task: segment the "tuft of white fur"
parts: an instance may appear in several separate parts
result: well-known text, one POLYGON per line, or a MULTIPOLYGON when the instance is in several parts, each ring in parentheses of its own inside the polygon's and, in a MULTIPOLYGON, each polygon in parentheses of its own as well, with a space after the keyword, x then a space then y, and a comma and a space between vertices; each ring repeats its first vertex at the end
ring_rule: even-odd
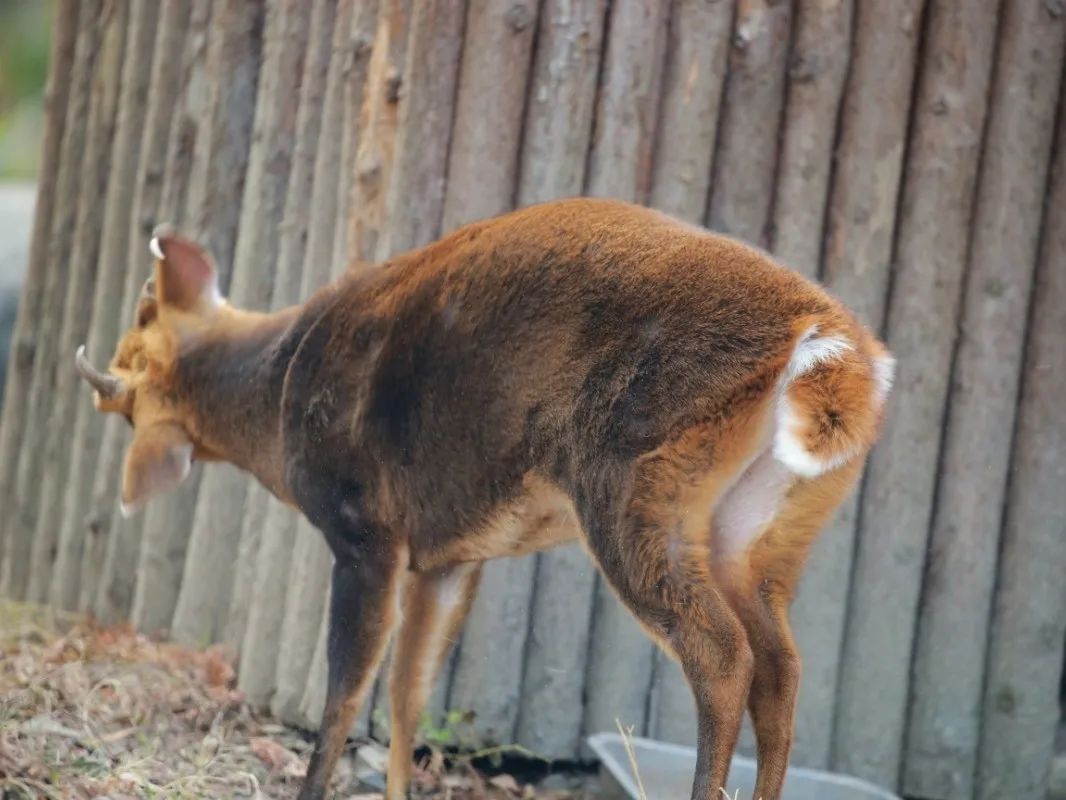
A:
POLYGON ((783 394, 778 402, 776 417, 777 426, 773 443, 773 454, 776 459, 794 473, 804 478, 814 478, 839 466, 847 460, 848 454, 839 454, 831 458, 821 458, 811 453, 804 445, 795 432, 802 422, 787 397, 783 394))
POLYGON ((895 373, 896 361, 892 356, 886 355, 875 357, 873 365, 873 370, 875 385, 875 395, 877 404, 881 405, 887 397, 892 387, 895 373))
POLYGON ((152 237, 149 243, 149 250, 154 257, 159 260, 165 260, 165 256, 160 244, 158 237, 152 237))
POLYGON ((847 352, 853 350, 852 344, 843 337, 835 336, 817 337, 819 327, 815 324, 806 332, 797 345, 791 357, 788 367, 788 379, 794 379, 810 371, 820 364, 840 357, 847 352))
POLYGON ((790 382, 810 371, 820 364, 839 358, 855 348, 848 340, 839 336, 817 337, 819 327, 815 324, 801 338, 790 359, 776 407, 776 428, 773 444, 773 456, 794 473, 802 477, 810 479, 836 468, 846 461, 850 454, 839 454, 827 459, 811 454, 795 431, 802 428, 803 422, 786 394, 790 382))
POLYGON ((466 565, 456 568, 442 580, 438 588, 438 601, 447 613, 456 608, 463 600, 462 586, 465 579, 469 573, 469 569, 466 565))

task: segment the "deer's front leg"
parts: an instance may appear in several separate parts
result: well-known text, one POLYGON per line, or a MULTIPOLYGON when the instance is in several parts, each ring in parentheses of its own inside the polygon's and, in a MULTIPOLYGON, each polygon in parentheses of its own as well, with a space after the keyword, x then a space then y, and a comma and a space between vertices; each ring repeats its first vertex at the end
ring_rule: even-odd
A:
POLYGON ((412 748, 420 715, 447 654, 456 639, 473 601, 482 568, 482 564, 461 564, 428 572, 411 574, 407 580, 403 619, 394 648, 390 689, 392 720, 386 795, 387 800, 402 800, 406 797, 411 772, 412 748))
POLYGON ((406 566, 398 549, 366 547, 355 550, 335 550, 338 556, 333 568, 329 614, 327 699, 321 726, 306 778, 299 796, 300 800, 321 800, 325 798, 334 767, 383 656, 388 639, 396 620, 397 594, 400 589, 400 578, 406 566))

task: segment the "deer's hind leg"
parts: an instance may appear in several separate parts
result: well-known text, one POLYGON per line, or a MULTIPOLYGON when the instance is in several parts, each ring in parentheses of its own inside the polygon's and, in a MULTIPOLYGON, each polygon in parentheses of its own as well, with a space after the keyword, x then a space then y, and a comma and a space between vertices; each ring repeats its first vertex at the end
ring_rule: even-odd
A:
POLYGON ((737 458, 709 458, 705 436, 685 438, 641 460, 628 481, 607 481, 611 486, 626 485, 626 489, 600 491, 601 502, 588 501, 579 509, 589 546, 614 591, 654 638, 680 662, 695 696, 698 715, 697 766, 692 795, 694 800, 718 798, 725 784, 753 674, 753 656, 745 626, 716 583, 711 562, 710 508, 737 468, 737 458))
MULTIPOLYGON (((861 464, 853 463, 813 479, 800 479, 784 471, 784 483, 775 499, 765 482, 760 486, 747 486, 742 478, 727 494, 716 516, 716 541, 723 549, 715 563, 717 581, 744 626, 754 655, 754 674, 748 702, 757 740, 758 768, 755 797, 764 800, 777 800, 781 795, 791 747, 802 664, 789 623, 789 610, 810 546, 827 519, 855 483, 861 464), (730 552, 730 544, 721 542, 738 522, 728 514, 735 509, 734 502, 761 506, 770 519, 743 549, 730 552)), ((776 462, 770 469, 784 470, 776 462)))

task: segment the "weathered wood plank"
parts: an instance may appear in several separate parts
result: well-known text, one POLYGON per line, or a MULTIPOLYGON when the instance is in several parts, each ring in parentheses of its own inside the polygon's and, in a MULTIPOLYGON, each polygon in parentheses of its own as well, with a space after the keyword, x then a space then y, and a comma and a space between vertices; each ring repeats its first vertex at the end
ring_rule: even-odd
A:
MULTIPOLYGON (((892 254, 892 241, 908 123, 923 0, 909 0, 904 5, 858 2, 849 76, 841 110, 839 143, 836 152, 821 272, 822 281, 877 332, 882 328, 892 254)), ((858 491, 849 498, 814 545, 792 611, 793 631, 804 662, 796 719, 792 762, 821 769, 830 766, 833 724, 859 505, 858 491)))
MULTIPOLYGON (((413 4, 402 72, 402 102, 398 110, 383 221, 377 228, 375 260, 384 260, 397 253, 423 245, 437 238, 441 225, 451 131, 462 48, 466 3, 452 0, 429 0, 413 4)), ((388 742, 390 717, 389 686, 390 650, 380 671, 372 695, 364 705, 362 714, 368 721, 373 708, 373 736, 380 741, 388 742)), ((446 682, 437 677, 433 703, 427 711, 432 714, 442 710, 446 696, 446 682)), ((318 710, 325 691, 316 686, 317 691, 305 696, 305 704, 318 710)))
POLYGON ((388 226, 387 209, 387 195, 392 169, 399 118, 410 13, 410 0, 388 0, 381 8, 359 116, 359 138, 351 173, 342 173, 342 180, 350 181, 348 202, 344 210, 348 236, 344 252, 349 260, 361 260, 372 264, 379 256, 379 240, 388 226))
MULTIPOLYGON (((352 179, 372 160, 378 165, 380 179, 387 182, 391 159, 391 145, 383 141, 394 133, 392 105, 400 101, 395 89, 403 79, 399 71, 407 34, 408 6, 404 0, 387 0, 378 6, 373 43, 367 63, 357 126, 345 142, 351 163, 342 158, 336 200, 329 279, 337 279, 352 261, 362 259, 361 248, 369 245, 364 236, 376 237, 381 214, 375 208, 363 207, 352 179), (353 223, 353 216, 366 221, 366 226, 353 223), (336 233, 346 229, 350 234, 340 237, 336 233)), ((325 672, 312 672, 318 632, 328 608, 328 593, 333 557, 322 536, 303 516, 297 522, 290 585, 283 622, 277 672, 277 688, 271 703, 271 710, 282 719, 307 724, 303 716, 305 695, 316 690, 311 685, 325 679, 325 672)), ((315 266, 308 261, 304 273, 304 296, 326 280, 319 280, 315 266)), ((368 184, 377 192, 365 198, 369 205, 384 203, 384 195, 377 191, 377 180, 371 177, 368 184)), ((353 118, 354 107, 348 106, 347 119, 353 118)), ((353 103, 357 96, 350 92, 348 102, 353 103)), ((323 235, 323 246, 330 238, 323 235)))
MULTIPOLYGON (((141 157, 145 140, 149 86, 155 79, 153 69, 144 70, 144 64, 153 62, 159 7, 155 4, 132 4, 124 58, 106 204, 100 236, 99 259, 86 345, 91 363, 106 364, 114 350, 114 343, 127 319, 124 290, 131 228, 135 227, 135 203, 140 185, 141 157)), ((41 525, 55 528, 56 552, 48 599, 54 607, 75 609, 80 589, 82 551, 86 536, 83 526, 90 507, 95 470, 106 420, 94 409, 86 391, 74 392, 73 428, 70 440, 69 472, 62 501, 42 508, 41 525)), ((51 470, 54 482, 60 473, 51 470)))
POLYGON ((973 228, 960 339, 954 361, 951 397, 916 641, 902 789, 910 795, 948 800, 973 798, 984 676, 980 666, 985 655, 1003 511, 1032 277, 1037 255, 1047 173, 1054 131, 1066 28, 1042 3, 1006 2, 1003 9, 973 228), (959 664, 976 665, 960 671, 959 664))
MULTIPOLYGON (((101 229, 107 222, 105 212, 119 186, 112 178, 111 159, 136 161, 136 156, 113 147, 126 72, 123 67, 129 32, 130 2, 105 7, 99 23, 104 25, 94 76, 87 137, 79 182, 78 211, 70 250, 60 256, 69 261, 65 303, 60 307, 59 334, 55 371, 51 379, 47 417, 37 422, 47 431, 38 455, 40 467, 31 466, 28 474, 34 485, 32 494, 21 494, 25 500, 36 494, 39 503, 31 535, 33 539, 26 598, 32 602, 45 603, 49 596, 65 491, 69 478, 71 438, 78 406, 85 402, 87 393, 70 360, 70 354, 86 341, 92 320, 101 242, 101 229)), ((139 130, 137 138, 127 142, 132 149, 139 150, 139 130)), ((114 269, 102 279, 113 279, 114 269)))
POLYGON ((442 227, 445 232, 472 221, 498 214, 510 208, 514 195, 520 143, 534 35, 537 25, 537 3, 525 0, 508 5, 479 0, 470 0, 468 7, 453 128, 442 227), (490 126, 483 123, 489 117, 494 121, 490 126), (493 170, 484 169, 485 164, 493 164, 493 170))
POLYGON ((516 205, 523 207, 551 199, 580 195, 584 186, 586 162, 594 119, 597 77, 604 39, 606 0, 583 0, 574 4, 563 0, 548 0, 541 9, 536 51, 534 57, 521 153, 516 205))
MULTIPOLYGON (((46 283, 46 274, 53 267, 48 257, 53 214, 59 200, 58 190, 64 162, 62 145, 68 135, 68 105, 73 105, 71 90, 86 85, 74 68, 78 25, 78 4, 70 0, 61 0, 55 7, 56 22, 53 28, 47 82, 44 92, 44 111, 40 168, 27 267, 11 341, 11 356, 8 362, 0 418, 0 505, 10 510, 17 501, 13 494, 19 453, 24 431, 24 422, 36 353, 36 335, 46 283)), ((0 583, 3 583, 9 538, 14 532, 5 524, 0 524, 0 583)), ((84 117, 70 119, 69 124, 84 125, 84 117)))
MULTIPOLYGON (((465 223, 508 210, 513 204, 534 37, 537 27, 538 4, 527 1, 505 4, 471 0, 468 8, 443 215, 443 230, 449 231, 465 223), (483 124, 487 117, 493 118, 493 125, 483 124), (484 164, 493 163, 493 169, 485 170, 484 164)), ((478 731, 490 741, 513 742, 535 562, 532 558, 504 559, 488 564, 462 637, 449 696, 450 707, 475 713, 478 731)))
POLYGON ((916 68, 918 44, 925 0, 905 0, 901 5, 860 1, 855 10, 855 29, 849 77, 841 111, 840 140, 837 146, 822 262, 821 278, 864 322, 876 331, 882 327, 886 305, 900 186, 916 68))
MULTIPOLYGON (((129 319, 144 279, 150 274, 151 260, 146 243, 152 227, 162 219, 179 225, 184 221, 189 171, 199 122, 205 114, 203 85, 206 68, 207 27, 211 17, 211 0, 199 0, 192 5, 178 0, 162 4, 155 57, 164 59, 168 70, 154 72, 159 77, 150 100, 151 128, 145 135, 143 164, 155 164, 142 185, 144 205, 138 205, 143 229, 130 247, 125 317, 129 319), (180 32, 180 38, 169 36, 170 31, 180 32)), ((124 454, 129 440, 128 425, 113 415, 106 422, 92 493, 92 506, 87 525, 92 532, 83 551, 78 609, 92 610, 97 618, 108 623, 127 620, 132 606, 145 514, 125 519, 118 513, 118 500, 124 454)))
MULTIPOLYGON (((671 19, 662 97, 662 106, 651 196, 651 205, 695 224, 702 224, 705 215, 735 12, 735 2, 681 2, 675 4, 671 19)), ((691 744, 695 742, 696 712, 691 689, 678 663, 658 651, 654 668, 652 711, 648 724, 649 735, 672 742, 691 744)))
POLYGON ((962 280, 966 264, 969 229, 997 19, 997 6, 976 0, 930 7, 905 175, 901 216, 897 233, 895 276, 888 314, 888 343, 898 360, 896 386, 889 402, 887 426, 871 458, 862 503, 862 527, 858 540, 837 713, 834 764, 840 770, 893 788, 899 780, 913 639, 928 536, 962 280))
POLYGON ((1048 188, 1040 258, 1033 287, 1023 380, 1021 389, 994 606, 991 619, 975 797, 981 800, 1010 800, 1023 797, 1045 797, 1046 775, 1061 711, 1054 699, 1059 696, 1066 634, 1066 504, 1062 503, 1066 474, 1066 374, 1062 353, 1062 338, 1066 324, 1066 104, 1060 103, 1055 164, 1048 188))
MULTIPOLYGON (((547 2, 541 10, 522 148, 517 196, 519 207, 580 193, 584 184, 585 162, 592 133, 598 71, 606 4, 600 0, 579 3, 547 2)), ((597 572, 578 543, 549 550, 536 558, 531 615, 515 737, 521 746, 548 758, 575 758, 580 744, 586 652, 597 572)))
MULTIPOLYGON (((588 0, 582 3, 548 2, 542 7, 530 89, 520 166, 517 205, 524 206, 554 198, 580 195, 584 184, 586 160, 592 131, 596 87, 607 5, 601 0, 588 0)), ((584 676, 596 573, 582 547, 576 543, 547 551, 537 558, 519 711, 515 736, 517 743, 546 758, 574 758, 579 750, 583 712, 584 676)))
MULTIPOLYGON (((205 112, 197 135, 187 189, 185 232, 201 241, 216 258, 223 294, 228 291, 251 138, 262 44, 263 5, 255 0, 218 0, 212 10, 206 61, 205 112)), ((195 470, 180 489, 155 500, 146 511, 131 617, 140 629, 151 632, 170 628, 178 595, 203 469, 195 470)))
POLYGON ((659 128, 663 134, 659 137, 655 153, 654 174, 650 198, 652 206, 696 224, 702 224, 705 216, 722 101, 726 78, 736 3, 731 0, 710 3, 688 0, 680 0, 675 3, 670 19, 659 128))
MULTIPOLYGON (((338 163, 344 140, 348 135, 345 127, 347 104, 353 98, 353 84, 358 85, 359 98, 369 55, 369 43, 376 25, 376 4, 342 0, 337 8, 333 42, 323 101, 321 129, 316 148, 306 246, 300 272, 300 297, 327 280, 332 266, 338 199, 338 163)), ((268 704, 276 684, 279 644, 288 596, 296 531, 297 518, 294 512, 273 498, 269 498, 257 559, 256 580, 243 640, 238 675, 238 685, 255 705, 268 704)))
POLYGON ((788 87, 781 138, 770 239, 771 250, 782 263, 810 277, 818 277, 831 165, 840 108, 850 58, 853 0, 801 0, 797 6, 788 71, 788 87))
MULTIPOLYGON (((345 25, 349 18, 337 19, 338 0, 316 0, 311 10, 306 58, 303 65, 289 176, 284 207, 278 233, 277 258, 270 303, 275 310, 294 304, 300 300, 303 261, 306 247, 314 173, 315 155, 321 134, 325 92, 336 24, 345 25)), ((253 481, 246 498, 238 545, 236 566, 222 640, 235 650, 239 650, 245 634, 257 573, 259 547, 267 516, 271 495, 260 485, 253 481)))
POLYGON ((773 196, 773 182, 778 153, 778 137, 785 97, 785 81, 793 4, 761 0, 740 0, 735 21, 728 76, 718 138, 707 223, 710 228, 761 245, 765 243, 773 196))
MULTIPOLYGON (((87 140, 91 133, 91 110, 100 44, 106 24, 99 1, 79 5, 79 19, 68 104, 47 253, 45 257, 45 279, 39 309, 63 308, 69 274, 69 254, 73 240, 78 212, 79 189, 87 140)), ((47 433, 44 421, 50 409, 50 394, 55 372, 60 325, 40 325, 34 332, 34 354, 25 407, 18 423, 22 428, 22 437, 7 478, 10 507, 1 523, 7 532, 4 537, 6 549, 0 581, 0 590, 7 597, 22 599, 27 587, 33 535, 38 508, 41 462, 33 456, 41 450, 47 433)))
MULTIPOLYGON (((668 4, 635 1, 615 3, 611 10, 588 173, 587 193, 596 196, 611 196, 642 202, 648 198, 652 175, 651 164, 655 138, 669 10, 668 4)), ((643 733, 646 725, 645 696, 651 684, 654 648, 629 612, 623 607, 604 580, 598 578, 587 664, 587 701, 583 726, 584 734, 616 729, 615 718, 643 733)))
MULTIPOLYGON (((85 339, 91 322, 101 231, 113 184, 109 180, 112 147, 122 87, 124 55, 130 6, 125 2, 104 8, 104 17, 99 21, 104 27, 94 75, 88 132, 79 181, 78 211, 70 251, 60 256, 69 260, 65 300, 61 307, 55 366, 48 388, 47 416, 37 421, 46 432, 38 452, 24 451, 30 457, 27 475, 32 484, 32 493, 19 495, 30 502, 36 497, 38 504, 30 532, 32 543, 26 599, 38 603, 46 601, 49 593, 64 491, 68 478, 70 462, 66 455, 78 401, 86 397, 76 370, 70 368, 70 355, 85 339)), ((128 154, 115 151, 121 159, 128 154)))
MULTIPOLYGON (((266 4, 261 65, 240 217, 229 296, 236 306, 265 311, 272 299, 279 233, 285 201, 299 101, 301 75, 310 19, 303 0, 273 0, 266 4)), ((171 630, 174 640, 195 645, 215 641, 220 637, 228 614, 233 581, 231 572, 237 558, 245 501, 252 478, 230 466, 216 465, 206 471, 201 484, 171 630)))
POLYGON ((448 156, 456 98, 466 4, 452 0, 427 0, 413 5, 401 91, 403 95, 395 138, 395 152, 386 204, 388 224, 377 253, 383 257, 427 244, 439 236, 444 203, 448 156))

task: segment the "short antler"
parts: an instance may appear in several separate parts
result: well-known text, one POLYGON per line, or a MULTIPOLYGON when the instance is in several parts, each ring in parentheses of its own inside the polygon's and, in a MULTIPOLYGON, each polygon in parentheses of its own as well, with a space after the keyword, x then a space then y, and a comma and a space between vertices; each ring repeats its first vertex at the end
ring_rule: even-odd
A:
POLYGON ((116 376, 100 371, 90 363, 85 354, 85 345, 78 347, 75 358, 77 371, 98 393, 102 399, 113 399, 125 393, 127 389, 125 382, 116 376))

